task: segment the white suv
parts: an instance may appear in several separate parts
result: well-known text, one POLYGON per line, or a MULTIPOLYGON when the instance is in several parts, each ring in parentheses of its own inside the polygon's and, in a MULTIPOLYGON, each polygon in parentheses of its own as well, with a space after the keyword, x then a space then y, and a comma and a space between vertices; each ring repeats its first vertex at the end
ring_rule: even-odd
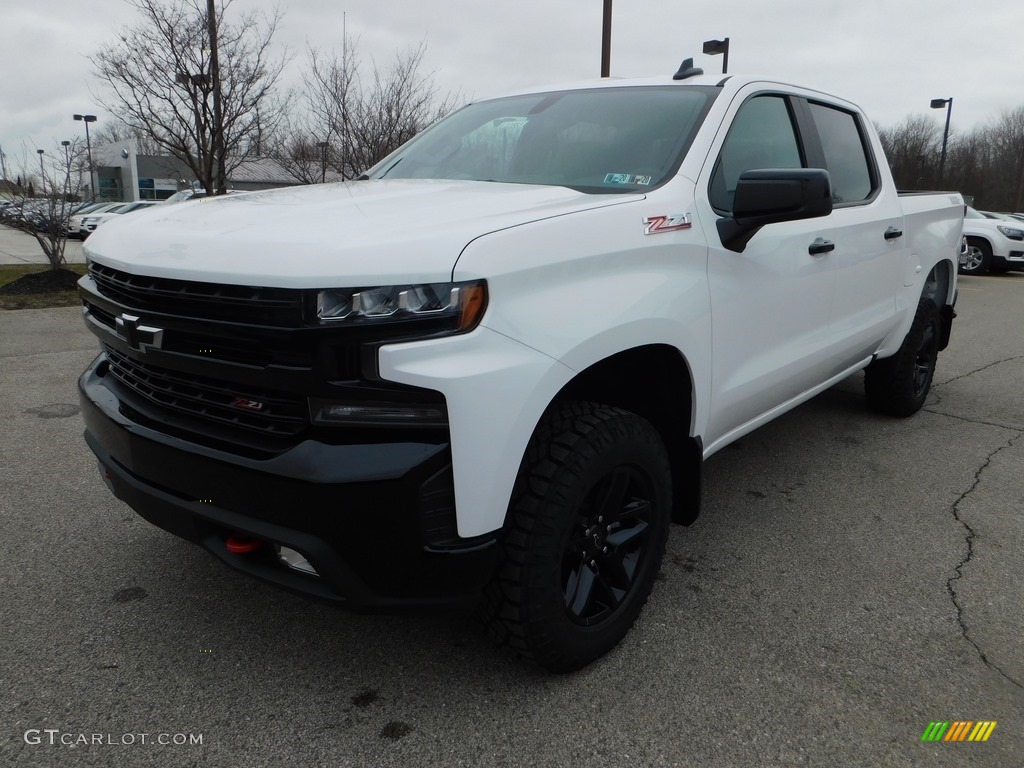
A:
POLYGON ((961 261, 959 271, 964 274, 1003 273, 1013 269, 1024 270, 1024 222, 1008 217, 991 218, 968 206, 966 210, 963 232, 968 242, 968 252, 966 260, 961 261))
POLYGON ((94 232, 96 228, 112 217, 132 212, 156 205, 158 201, 134 201, 117 205, 102 212, 87 215, 82 221, 80 229, 80 237, 84 239, 94 232))

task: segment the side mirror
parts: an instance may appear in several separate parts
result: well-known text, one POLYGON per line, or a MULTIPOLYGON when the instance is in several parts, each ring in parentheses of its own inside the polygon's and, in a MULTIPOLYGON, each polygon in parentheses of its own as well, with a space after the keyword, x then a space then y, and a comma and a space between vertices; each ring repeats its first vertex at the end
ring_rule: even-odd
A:
POLYGON ((717 226, 721 241, 727 249, 740 253, 761 227, 770 224, 826 216, 833 210, 829 172, 823 169, 763 169, 746 171, 740 177, 735 191, 732 217, 718 219, 717 226))

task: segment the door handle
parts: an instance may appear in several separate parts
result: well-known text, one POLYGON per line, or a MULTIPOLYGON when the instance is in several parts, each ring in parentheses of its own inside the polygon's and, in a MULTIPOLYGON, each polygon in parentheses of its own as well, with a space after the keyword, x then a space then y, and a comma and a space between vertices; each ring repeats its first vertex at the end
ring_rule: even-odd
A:
POLYGON ((891 226, 886 229, 883 237, 887 240, 891 240, 901 238, 903 235, 903 230, 895 226, 891 226))
POLYGON ((818 237, 809 247, 808 251, 810 255, 821 255, 832 251, 836 248, 834 242, 818 237))

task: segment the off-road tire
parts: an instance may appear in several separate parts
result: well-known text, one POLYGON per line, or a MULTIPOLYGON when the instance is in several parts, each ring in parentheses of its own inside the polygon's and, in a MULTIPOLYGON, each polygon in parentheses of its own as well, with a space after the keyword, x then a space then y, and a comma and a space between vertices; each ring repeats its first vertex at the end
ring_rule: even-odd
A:
POLYGON ((937 306, 931 299, 922 298, 919 302, 913 323, 897 353, 891 357, 873 361, 865 371, 865 392, 868 404, 875 411, 891 416, 906 417, 914 414, 922 407, 928 394, 934 374, 941 336, 940 317, 937 306))
POLYGON ((575 402, 553 404, 540 422, 528 446, 518 474, 500 544, 498 571, 485 591, 479 612, 492 639, 555 673, 578 670, 613 649, 631 628, 651 592, 663 556, 671 514, 671 477, 668 456, 659 434, 648 421, 627 411, 595 403, 575 402))

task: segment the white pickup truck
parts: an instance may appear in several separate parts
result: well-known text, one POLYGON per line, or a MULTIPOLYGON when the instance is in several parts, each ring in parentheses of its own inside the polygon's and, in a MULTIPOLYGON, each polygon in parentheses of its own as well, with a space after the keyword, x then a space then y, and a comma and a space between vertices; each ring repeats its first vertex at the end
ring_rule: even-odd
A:
POLYGON ((301 187, 158 207, 102 226, 85 246, 89 267, 79 286, 87 325, 100 338, 102 353, 79 379, 88 442, 112 491, 152 523, 193 541, 240 571, 301 593, 364 609, 476 605, 495 638, 552 670, 575 670, 612 649, 634 623, 654 584, 671 522, 690 523, 699 511, 702 461, 736 439, 862 369, 869 406, 899 417, 920 409, 955 316, 957 262, 965 204, 958 194, 898 195, 871 122, 857 106, 823 93, 761 78, 706 76, 686 63, 674 77, 599 81, 475 102, 433 126, 353 182, 301 187))

